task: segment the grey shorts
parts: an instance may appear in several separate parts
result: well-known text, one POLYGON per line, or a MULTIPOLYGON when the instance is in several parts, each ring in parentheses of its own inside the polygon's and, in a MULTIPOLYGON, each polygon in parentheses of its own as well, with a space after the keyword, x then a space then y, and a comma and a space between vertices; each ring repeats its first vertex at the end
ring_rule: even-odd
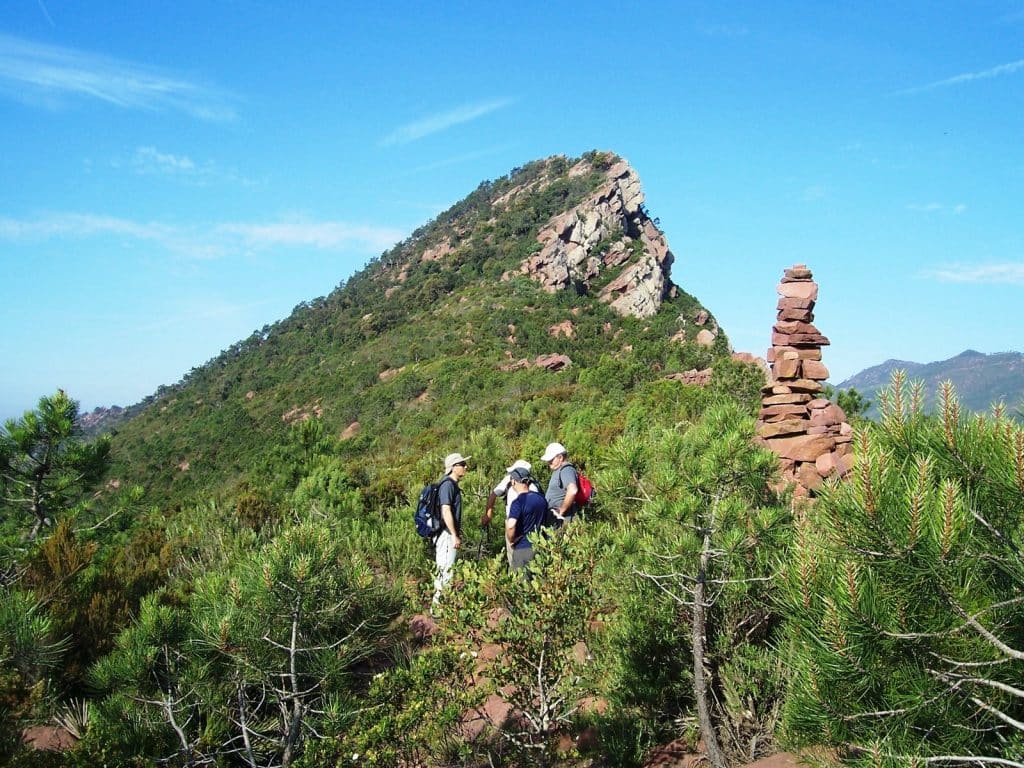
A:
POLYGON ((510 566, 512 571, 518 571, 525 568, 534 557, 534 551, 532 547, 517 547, 512 549, 510 566))

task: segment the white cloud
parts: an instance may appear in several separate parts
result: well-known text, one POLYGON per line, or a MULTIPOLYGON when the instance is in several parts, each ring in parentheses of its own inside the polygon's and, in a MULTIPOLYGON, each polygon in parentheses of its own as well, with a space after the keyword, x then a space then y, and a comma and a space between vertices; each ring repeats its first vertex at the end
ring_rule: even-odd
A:
POLYGON ((120 235, 141 240, 165 240, 172 232, 169 228, 155 224, 146 224, 104 215, 75 213, 51 214, 31 220, 22 220, 0 216, 0 239, 12 240, 33 239, 47 239, 65 237, 73 239, 107 235, 120 235))
POLYGON ((220 225, 216 232, 239 238, 247 245, 254 248, 268 248, 282 246, 293 246, 310 247, 322 250, 340 250, 352 247, 373 250, 385 250, 403 238, 405 234, 398 230, 336 221, 313 221, 296 219, 269 223, 233 223, 220 225))
POLYGON ((905 207, 910 211, 926 213, 950 213, 956 215, 961 215, 967 211, 967 204, 959 203, 951 206, 936 202, 930 202, 921 204, 915 203, 909 204, 905 207))
POLYGON ((0 92, 24 101, 57 104, 70 97, 92 98, 127 109, 150 110, 170 109, 180 111, 203 120, 230 120, 236 116, 226 93, 145 66, 79 50, 46 45, 0 34, 0 92))
POLYGON ((446 112, 436 114, 401 126, 380 140, 379 145, 384 146, 407 144, 432 134, 446 130, 454 126, 477 119, 511 104, 511 99, 499 99, 473 104, 465 105, 446 112))
POLYGON ((0 240, 17 241, 23 240, 82 239, 111 236, 157 244, 172 253, 198 259, 213 259, 252 251, 256 249, 295 248, 376 253, 386 250, 404 237, 405 233, 397 229, 335 221, 317 221, 294 217, 289 219, 266 222, 230 222, 206 226, 186 227, 149 222, 143 223, 117 217, 69 212, 50 214, 33 219, 18 219, 0 216, 0 240))
POLYGON ((196 164, 192 159, 186 156, 176 156, 172 154, 160 152, 154 147, 139 147, 134 154, 132 161, 133 166, 141 173, 151 173, 184 174, 191 175, 199 172, 196 164))
POLYGON ((478 150, 420 165, 410 169, 408 173, 416 173, 430 171, 497 154, 508 150, 509 144, 499 146, 478 150))
POLYGON ((151 146, 143 146, 137 148, 132 156, 126 161, 121 158, 115 158, 111 163, 114 168, 128 168, 138 175, 149 176, 158 176, 176 180, 191 186, 206 186, 212 183, 223 182, 251 187, 259 184, 233 171, 221 168, 211 162, 200 163, 185 155, 177 155, 163 151, 151 146))
POLYGON ((976 265, 960 264, 954 264, 930 270, 924 270, 923 276, 942 282, 951 283, 1024 285, 1024 262, 1018 263, 1005 263, 976 265))
POLYGON ((1013 74, 1024 69, 1024 58, 1015 61, 1003 64, 981 71, 964 73, 923 85, 896 92, 900 95, 904 95, 923 92, 945 87, 954 86, 981 80, 1013 74))

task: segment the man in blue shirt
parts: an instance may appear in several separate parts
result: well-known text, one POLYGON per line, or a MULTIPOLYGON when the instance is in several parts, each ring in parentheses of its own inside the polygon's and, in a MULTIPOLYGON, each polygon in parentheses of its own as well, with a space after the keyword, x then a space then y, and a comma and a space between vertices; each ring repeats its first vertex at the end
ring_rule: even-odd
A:
POLYGON ((515 572, 525 568, 534 555, 531 539, 542 528, 548 508, 545 497, 530 487, 532 480, 527 469, 515 468, 510 471, 511 486, 516 492, 516 496, 510 507, 505 526, 505 535, 512 552, 511 561, 511 569, 515 572))

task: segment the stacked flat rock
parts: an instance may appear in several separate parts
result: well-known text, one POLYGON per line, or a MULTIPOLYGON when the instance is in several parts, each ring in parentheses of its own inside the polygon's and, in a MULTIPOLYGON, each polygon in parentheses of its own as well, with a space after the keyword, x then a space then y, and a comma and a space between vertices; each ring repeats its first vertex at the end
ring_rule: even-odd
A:
POLYGON ((821 347, 831 343, 813 324, 818 287, 806 265, 795 265, 786 271, 777 289, 780 296, 777 319, 772 331, 772 344, 766 358, 771 367, 770 383, 762 389, 762 405, 757 426, 758 437, 781 458, 783 481, 796 483, 805 493, 815 490, 826 477, 846 474, 850 468, 852 430, 842 409, 822 396, 822 383, 830 374, 822 361, 821 347))

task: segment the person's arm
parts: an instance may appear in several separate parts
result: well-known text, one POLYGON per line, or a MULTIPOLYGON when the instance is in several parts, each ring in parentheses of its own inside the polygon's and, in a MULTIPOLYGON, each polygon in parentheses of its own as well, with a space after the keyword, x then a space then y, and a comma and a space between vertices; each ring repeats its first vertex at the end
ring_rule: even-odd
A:
POLYGON ((564 516, 573 509, 575 499, 578 493, 577 476, 574 469, 571 474, 572 480, 565 484, 565 496, 560 507, 557 511, 558 516, 564 516))
POLYGON ((494 507, 498 496, 492 489, 487 500, 485 512, 481 520, 481 526, 485 527, 489 526, 493 516, 494 507))
POLYGON ((505 537, 507 542, 511 545, 515 545, 515 534, 517 523, 517 519, 510 517, 505 520, 505 537))
POLYGON ((461 539, 457 532, 454 518, 451 506, 447 504, 442 504, 441 507, 442 518, 445 526, 454 539, 454 546, 457 550, 461 545, 461 539))

